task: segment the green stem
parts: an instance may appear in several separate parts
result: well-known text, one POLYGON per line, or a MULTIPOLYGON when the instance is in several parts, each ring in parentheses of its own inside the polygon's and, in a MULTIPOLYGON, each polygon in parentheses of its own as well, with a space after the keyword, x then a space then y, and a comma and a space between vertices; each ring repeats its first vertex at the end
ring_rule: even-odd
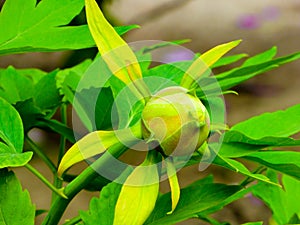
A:
POLYGON ((74 225, 80 222, 81 221, 81 217, 80 216, 76 216, 78 217, 75 217, 71 219, 66 221, 63 225, 74 225))
MULTIPOLYGON (((57 166, 58 166, 65 152, 66 137, 62 135, 61 134, 60 142, 58 158, 58 162, 57 166)), ((67 125, 67 105, 65 104, 64 103, 61 107, 61 122, 65 125, 67 125)))
MULTIPOLYGON (((63 156, 65 152, 66 138, 62 135, 61 134, 60 141, 59 150, 58 154, 57 167, 58 167, 63 156)), ((65 104, 64 103, 61 107, 61 121, 65 126, 67 123, 67 105, 65 104)), ((61 188, 63 183, 61 179, 57 176, 57 173, 55 173, 54 176, 54 181, 53 183, 56 188, 61 188)), ((52 202, 54 201, 57 196, 55 192, 53 192, 52 195, 52 202)))
POLYGON ((100 175, 95 171, 99 168, 107 168, 111 166, 111 155, 117 158, 126 151, 127 148, 120 144, 117 144, 108 150, 110 151, 105 153, 90 166, 88 167, 79 175, 71 182, 64 188, 64 193, 68 198, 66 199, 59 196, 56 198, 42 224, 43 225, 57 225, 59 222, 66 208, 75 195, 81 191, 88 184, 94 179, 100 175))
POLYGON ((52 172, 54 174, 58 173, 57 172, 57 169, 55 165, 53 163, 43 151, 34 143, 32 139, 31 139, 27 136, 25 136, 25 139, 26 141, 29 145, 33 152, 41 158, 46 164, 52 172))
MULTIPOLYGON (((247 185, 255 180, 255 178, 249 177, 245 178, 241 183, 240 181, 240 185, 244 187, 247 186, 247 185)), ((252 173, 255 174, 260 174, 266 170, 266 167, 262 166, 259 166, 259 167, 255 169, 252 173)))
POLYGON ((41 173, 29 164, 27 164, 24 166, 38 178, 48 187, 59 196, 62 198, 66 199, 67 197, 64 195, 63 190, 64 189, 58 189, 49 182, 41 173))

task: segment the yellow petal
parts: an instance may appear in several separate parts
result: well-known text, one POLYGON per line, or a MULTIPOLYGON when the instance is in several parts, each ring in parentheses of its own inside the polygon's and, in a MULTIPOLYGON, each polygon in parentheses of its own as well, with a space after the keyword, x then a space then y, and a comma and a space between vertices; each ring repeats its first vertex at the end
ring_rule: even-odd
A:
POLYGON ((114 131, 95 131, 87 135, 74 144, 66 153, 63 157, 60 163, 58 170, 58 176, 60 176, 68 169, 75 164, 96 155, 104 152, 110 147, 118 143, 122 143, 125 145, 133 144, 139 140, 137 138, 141 137, 141 127, 140 123, 138 123, 132 127, 114 131))
POLYGON ((241 40, 238 40, 219 45, 211 49, 200 56, 188 69, 183 77, 181 81, 181 86, 190 89, 195 82, 206 72, 208 71, 209 67, 219 60, 222 56, 235 47, 241 42, 241 40))
POLYGON ((126 84, 128 84, 132 81, 142 77, 141 69, 139 64, 135 55, 131 49, 125 41, 119 36, 115 30, 109 23, 105 18, 103 14, 97 4, 95 0, 85 0, 87 19, 88 25, 91 33, 95 41, 100 53, 110 69, 114 74, 117 77, 121 80, 126 84), (126 68, 129 63, 134 68, 134 72, 130 78, 126 68))
POLYGON ((176 169, 174 165, 172 160, 169 158, 168 158, 165 160, 166 164, 167 174, 168 176, 171 190, 172 206, 172 207, 171 211, 166 214, 172 214, 175 209, 178 203, 180 196, 180 188, 177 176, 176 169))
POLYGON ((60 177, 63 173, 65 171, 69 168, 75 164, 98 154, 100 154, 107 150, 106 149, 115 144, 119 141, 115 136, 114 132, 112 131, 97 131, 90 133, 81 139, 70 148, 66 153, 62 159, 58 169, 58 174, 60 177))
POLYGON ((147 219, 154 208, 159 191, 159 177, 157 167, 156 165, 150 165, 146 166, 140 166, 134 169, 132 173, 128 177, 125 182, 122 188, 115 208, 114 221, 113 225, 123 225, 127 224, 134 225, 142 225, 147 219))

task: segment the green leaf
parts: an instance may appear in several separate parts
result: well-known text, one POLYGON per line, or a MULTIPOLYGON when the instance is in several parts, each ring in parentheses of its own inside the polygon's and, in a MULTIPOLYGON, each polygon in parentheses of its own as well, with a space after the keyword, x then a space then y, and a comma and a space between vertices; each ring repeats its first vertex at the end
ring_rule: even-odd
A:
POLYGON ((3 143, 0 143, 0 170, 1 168, 12 167, 18 167, 26 165, 31 159, 33 155, 33 153, 31 152, 20 153, 16 153, 5 147, 3 149, 3 143))
POLYGON ((226 108, 225 103, 223 98, 219 96, 212 96, 206 97, 205 95, 200 97, 198 96, 206 108, 210 116, 211 125, 215 124, 219 125, 220 124, 224 124, 225 122, 226 108))
POLYGON ((300 145, 300 141, 288 137, 295 134, 300 131, 300 103, 287 109, 274 112, 270 113, 265 113, 261 115, 253 117, 249 119, 235 125, 227 132, 225 134, 224 138, 224 142, 239 142, 256 145, 281 146, 287 146, 300 145))
MULTIPOLYGON (((165 87, 171 86, 173 82, 179 85, 183 76, 184 75, 186 70, 192 65, 193 61, 182 61, 178 62, 175 62, 167 64, 163 64, 152 68, 147 71, 142 75, 145 77, 150 77, 152 76, 156 77, 165 78, 165 83, 162 83, 162 80, 157 80, 158 81, 154 83, 153 87, 162 87, 160 88, 156 88, 159 90, 165 87), (172 82, 169 81, 171 80, 172 82)), ((155 79, 151 79, 155 81, 156 81, 155 79)), ((150 88, 152 91, 151 87, 150 88)))
POLYGON ((109 88, 103 88, 96 101, 95 116, 96 129, 100 130, 104 130, 109 128, 112 127, 112 108, 114 101, 113 95, 111 89, 109 88))
POLYGON ((85 212, 86 211, 80 211, 80 216, 84 224, 88 225, 103 224, 108 225, 112 225, 113 223, 115 210, 115 206, 119 196, 120 190, 121 192, 122 185, 114 182, 111 183, 104 187, 100 193, 100 198, 93 198, 90 202, 89 211, 85 212))
POLYGON ((247 54, 238 54, 236 55, 228 56, 220 58, 218 61, 211 66, 211 69, 220 67, 224 66, 229 65, 238 61, 241 59, 242 59, 248 56, 247 54))
POLYGON ((26 76, 25 77, 30 79, 33 85, 36 85, 39 81, 42 78, 48 73, 39 69, 33 68, 26 69, 28 68, 25 69, 17 69, 17 73, 22 76, 26 76))
POLYGON ((13 150, 17 153, 21 153, 23 148, 23 143, 24 139, 23 132, 23 127, 21 119, 18 113, 8 102, 1 98, 0 99, 0 140, 4 141, 7 144, 9 148, 13 150))
POLYGON ((251 173, 245 165, 235 160, 224 157, 220 155, 218 155, 212 163, 226 168, 231 170, 242 174, 255 179, 256 180, 262 181, 267 183, 269 184, 278 185, 270 180, 269 178, 262 174, 257 174, 251 173))
POLYGON ((0 194, 1 192, 0 199, 0 224, 3 225, 21 225, 19 224, 33 225, 35 217, 35 206, 31 202, 29 194, 27 190, 23 191, 20 183, 12 171, 8 172, 5 168, 0 171, 0 194))
MULTIPOLYGON (((100 67, 98 67, 91 72, 92 73, 87 74, 86 71, 88 69, 92 62, 89 58, 81 63, 73 67, 58 71, 56 78, 57 81, 56 84, 60 92, 60 94, 64 96, 64 100, 69 102, 72 103, 74 99, 74 93, 77 89, 78 87, 78 91, 80 91, 84 88, 89 88, 96 84, 95 88, 100 86, 96 85, 100 77, 100 75, 99 71, 103 72, 102 71, 100 67), (82 82, 86 81, 84 82, 88 84, 83 86, 82 82), (93 80, 94 82, 90 81, 93 80)), ((103 84, 101 83, 100 87, 103 87, 103 84)))
POLYGON ((158 49, 174 45, 179 45, 187 43, 191 41, 190 39, 183 39, 181 40, 177 40, 165 42, 161 42, 153 44, 154 45, 144 47, 141 49, 139 51, 144 54, 155 50, 158 49))
POLYGON ((253 186, 252 186, 248 188, 244 188, 238 191, 232 195, 228 197, 228 198, 216 205, 215 206, 203 211, 197 215, 201 218, 206 218, 211 214, 221 210, 224 207, 229 204, 237 200, 242 198, 252 190, 253 186))
POLYGON ((256 55, 248 59, 243 63, 242 67, 254 65, 263 63, 271 60, 276 56, 277 52, 277 47, 275 46, 266 51, 256 55))
MULTIPOLYGON (((208 163, 211 163, 210 159, 212 158, 210 157, 215 157, 212 163, 216 165, 221 166, 223 167, 239 173, 247 176, 270 184, 277 185, 276 183, 271 182, 269 178, 262 174, 255 174, 251 173, 245 165, 233 159, 223 156, 221 151, 220 150, 217 154, 216 152, 217 151, 213 149, 219 144, 217 143, 212 143, 209 145, 209 149, 211 150, 210 154, 215 156, 212 156, 208 157, 208 163)), ((202 160, 202 155, 198 154, 194 154, 192 158, 189 161, 187 165, 192 165, 198 163, 202 160)), ((202 162, 205 163, 205 161, 202 162)))
POLYGON ((0 158, 0 168, 11 167, 15 167, 22 166, 29 162, 32 157, 32 152, 22 153, 23 149, 24 136, 23 129, 22 121, 17 111, 7 102, 4 99, 0 98, 0 142, 0 158))
POLYGON ((249 222, 248 223, 244 223, 241 225, 263 225, 263 222, 249 222))
MULTIPOLYGON (((7 54, 42 51, 52 51, 72 49, 80 49, 93 47, 95 46, 94 41, 90 33, 87 25, 75 26, 66 26, 82 9, 84 5, 84 1, 80 0, 67 0, 63 2, 55 0, 44 0, 36 4, 36 0, 26 0, 25 2, 22 0, 6 0, 0 14, 0 29, 5 31, 0 38, 0 55, 7 54), (11 15, 14 15, 14 19, 12 19, 11 15)), ((126 26, 128 27, 115 28, 120 35, 138 26, 126 26)))
MULTIPOLYGON (((33 98, 31 98, 24 101, 17 102, 15 105, 16 110, 18 111, 23 121, 24 133, 26 133, 32 128, 36 126, 39 119, 47 116, 40 108, 35 105, 35 102, 33 98)), ((52 112, 48 111, 48 113, 52 114, 52 112)))
MULTIPOLYGON (((209 146, 211 156, 207 158, 209 159, 207 163, 211 164, 212 163, 216 165, 229 169, 233 171, 264 182, 273 184, 274 185, 278 185, 272 182, 271 182, 269 178, 264 175, 260 174, 254 174, 250 172, 246 166, 239 162, 233 159, 230 159, 231 155, 238 157, 238 154, 234 154, 236 153, 229 151, 230 154, 224 156, 222 151, 221 149, 218 153, 213 149, 219 146, 219 144, 217 143, 211 143, 209 146), (214 158, 213 162, 211 162, 211 161, 212 156, 214 158)), ((200 162, 202 160, 202 155, 198 154, 194 154, 193 156, 186 165, 187 166, 193 165, 200 162)), ((235 149, 239 150, 241 155, 247 155, 252 153, 254 149, 246 149, 233 148, 233 152, 235 149)), ((205 160, 201 162, 205 163, 205 160)), ((226 146, 229 147, 230 149, 230 146, 226 146)))
POLYGON ((255 140, 270 136, 273 137, 287 137, 294 134, 298 133, 300 130, 300 104, 291 107, 285 110, 280 110, 275 112, 269 113, 265 113, 261 115, 253 117, 247 120, 237 124, 232 127, 230 131, 239 131, 243 133, 247 136, 255 140))
POLYGON ((32 81, 28 78, 19 74, 17 70, 10 66, 6 69, 4 70, 0 70, 0 97, 6 99, 9 103, 14 104, 19 101, 23 101, 29 99, 33 94, 33 90, 34 90, 32 81))
POLYGON ((96 58, 92 64, 90 60, 88 60, 76 66, 59 72, 57 76, 57 85, 60 90, 60 93, 64 95, 64 100, 70 102, 73 106, 78 116, 89 131, 106 129, 111 127, 111 110, 114 100, 111 89, 110 87, 106 87, 106 83, 110 76, 110 72, 105 64, 100 58, 96 58))
POLYGON ((300 222, 300 213, 296 214, 294 214, 289 221, 288 224, 299 224, 300 222))
POLYGON ((171 206, 171 200, 170 193, 165 194, 160 197, 157 201, 156 206, 154 210, 148 219, 145 224, 169 225, 168 224, 172 225, 181 221, 188 220, 186 219, 197 217, 197 214, 201 212, 217 205, 241 189, 241 187, 237 186, 228 186, 224 184, 210 184, 197 182, 181 190, 181 196, 178 204, 174 212, 170 215, 166 215, 169 210, 171 206))
MULTIPOLYGON (((253 194, 261 199, 269 206, 273 213, 273 217, 278 224, 286 224, 293 218, 295 214, 300 215, 300 181, 284 175, 282 179, 283 187, 284 185, 284 190, 278 187, 264 183, 260 183, 254 187, 253 194)), ((273 182, 278 182, 277 174, 273 171, 269 170, 268 175, 273 182)))
POLYGON ((212 91, 219 88, 221 86, 222 90, 226 90, 235 86, 255 76, 263 73, 278 67, 279 66, 286 63, 294 61, 300 58, 300 53, 295 53, 290 55, 289 55, 278 58, 277 58, 264 62, 253 65, 248 65, 239 67, 223 73, 219 74, 216 75, 216 79, 218 80, 218 84, 214 83, 205 86, 205 90, 208 91, 208 90, 212 91))
POLYGON ((240 142, 226 142, 228 143, 223 142, 219 151, 219 154, 225 157, 230 158, 236 158, 248 155, 252 153, 262 149, 266 147, 265 145, 253 145, 240 142))
POLYGON ((36 126, 38 119, 53 115, 56 109, 61 103, 61 98, 58 91, 56 87, 56 75, 57 71, 52 72, 48 74, 42 71, 35 69, 14 69, 13 67, 9 67, 6 69, 0 70, 0 96, 7 100, 9 103, 13 104, 19 113, 22 119, 25 132, 26 132, 33 127, 36 126))
MULTIPOLYGON (((243 143, 251 145, 262 146, 266 147, 269 146, 299 146, 300 144, 300 140, 296 140, 292 138, 286 137, 265 137, 256 140, 248 137, 241 133, 237 131, 232 131, 234 132, 230 132, 226 135, 226 142, 230 142, 231 144, 236 143, 243 143)), ((237 151, 236 154, 239 154, 237 151)))
POLYGON ((244 158, 261 164, 278 171, 291 176, 295 178, 296 179, 300 180, 300 152, 284 151, 262 151, 258 152, 252 153, 244 157, 244 158))
MULTIPOLYGON (((110 128, 111 122, 111 111, 110 107, 113 102, 111 92, 112 90, 114 96, 118 96, 119 92, 125 87, 125 83, 114 77, 106 64, 101 57, 96 57, 94 61, 87 60, 77 66, 58 72, 57 79, 57 85, 62 95, 64 95, 64 101, 70 102, 83 123, 90 132, 96 129, 105 129, 110 128), (115 82, 112 82, 113 78, 115 82), (90 99, 87 102, 86 99, 90 99)), ((123 98, 123 95, 120 95, 119 98, 123 98)))
POLYGON ((110 119, 111 120, 113 125, 116 126, 116 124, 118 129, 122 129, 132 125, 136 123, 136 122, 140 120, 142 111, 144 107, 144 100, 142 99, 137 98, 137 97, 130 89, 125 87, 123 90, 123 84, 119 85, 121 82, 114 77, 112 77, 113 82, 112 83, 110 79, 110 86, 112 89, 113 94, 115 99, 114 98, 113 107, 113 112, 110 119))
POLYGON ((45 116, 41 111, 35 104, 33 98, 31 98, 24 101, 18 102, 15 105, 16 110, 18 111, 23 121, 24 133, 26 133, 33 127, 34 127, 38 118, 41 118, 45 116))
MULTIPOLYGON (((235 71, 231 71, 231 73, 226 74, 227 76, 223 78, 216 75, 216 79, 217 79, 219 84, 218 89, 220 85, 222 90, 227 90, 251 78, 269 71, 278 68, 278 64, 274 64, 264 63, 266 64, 262 64, 251 66, 238 68, 236 69, 232 69, 235 71)), ((208 86, 204 88, 208 90, 210 89, 214 89, 215 88, 215 84, 211 85, 208 85, 208 86)))
POLYGON ((79 117, 84 119, 83 122, 88 127, 92 126, 91 130, 105 130, 112 127, 112 117, 111 113, 114 100, 112 91, 108 86, 103 88, 94 88, 84 89, 76 94, 76 104, 74 104, 76 111, 79 117), (80 105, 80 111, 78 108, 80 105))
POLYGON ((57 107, 61 104, 61 98, 59 94, 59 92, 56 86, 56 76, 58 71, 54 71, 42 77, 36 85, 34 86, 35 90, 34 94, 35 104, 38 107, 43 111, 45 111, 53 109, 57 107))

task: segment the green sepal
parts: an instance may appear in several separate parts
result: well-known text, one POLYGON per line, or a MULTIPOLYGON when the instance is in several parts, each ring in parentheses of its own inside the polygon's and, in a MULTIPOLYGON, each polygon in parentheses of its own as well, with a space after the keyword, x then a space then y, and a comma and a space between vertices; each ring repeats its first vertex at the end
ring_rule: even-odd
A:
POLYGON ((139 140, 138 138, 141 137, 141 124, 140 122, 130 128, 127 128, 119 130, 111 131, 95 131, 90 133, 81 139, 70 148, 63 157, 59 166, 58 171, 58 175, 60 176, 68 169, 75 164, 89 158, 102 153, 106 151, 110 147, 116 144, 121 143, 128 147, 129 144, 133 144, 139 140))
POLYGON ((165 159, 167 172, 168 177, 171 190, 172 205, 172 209, 166 214, 172 214, 176 207, 179 201, 180 195, 180 187, 177 176, 176 168, 171 157, 165 159))
POLYGON ((195 84, 200 77, 209 71, 209 68, 215 63, 225 54, 233 48, 237 46, 241 41, 242 40, 238 40, 219 45, 211 49, 203 54, 195 61, 193 63, 188 69, 185 73, 181 81, 181 86, 188 89, 192 89, 195 84))
POLYGON ((143 164, 135 168, 131 174, 127 178, 121 189, 119 197, 115 208, 114 221, 113 225, 127 224, 134 225, 142 225, 146 221, 148 217, 151 213, 155 206, 159 191, 159 176, 157 164, 153 164, 155 160, 152 160, 150 155, 154 154, 153 151, 147 156, 147 158, 143 164))

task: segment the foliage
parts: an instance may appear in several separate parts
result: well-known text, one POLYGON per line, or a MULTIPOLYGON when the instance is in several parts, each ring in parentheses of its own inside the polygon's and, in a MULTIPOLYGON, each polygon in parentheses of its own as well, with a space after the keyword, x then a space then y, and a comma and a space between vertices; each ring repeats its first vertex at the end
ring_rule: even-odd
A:
MULTIPOLYGON (((73 67, 46 72, 35 68, 17 69, 11 66, 0 70, 0 224, 34 224, 34 218, 39 215, 31 201, 28 191, 23 191, 20 183, 13 172, 13 167, 26 167, 53 191, 53 201, 42 224, 58 224, 66 208, 74 196, 83 189, 100 192, 100 197, 91 199, 88 211, 80 211, 79 216, 69 220, 64 224, 172 224, 194 218, 214 224, 223 224, 227 221, 217 221, 210 216, 232 202, 242 198, 249 192, 261 200, 272 210, 271 224, 300 224, 299 190, 300 174, 300 152, 292 150, 300 145, 299 135, 300 129, 300 104, 274 112, 263 113, 236 124, 229 128, 224 123, 224 110, 223 94, 232 93, 231 88, 253 77, 300 58, 300 52, 276 58, 276 46, 251 58, 244 54, 223 56, 239 44, 240 40, 222 44, 190 60, 151 66, 152 51, 186 41, 157 43, 134 52, 120 36, 138 26, 134 25, 113 28, 105 18, 94 0, 65 0, 43 0, 38 3, 34 0, 6 0, 0 14, 0 28, 5 31, 0 38, 0 55, 42 51, 54 51, 83 49, 97 46, 101 56, 86 60, 73 67), (196 164, 203 165, 213 164, 240 174, 244 179, 238 184, 215 183, 212 174, 183 188, 178 182, 177 170, 196 164), (152 118, 147 125, 143 119, 145 106, 153 99, 172 99, 172 107, 178 103, 168 95, 177 95, 179 88, 183 94, 179 98, 196 99, 202 102, 196 110, 204 110, 198 114, 190 111, 191 106, 185 102, 183 108, 176 108, 180 113, 170 115, 170 108, 154 105, 155 115, 161 113, 163 118, 173 117, 165 127, 151 127, 152 118), (59 134, 61 138, 57 162, 52 162, 47 156, 27 135, 35 127, 59 134), (139 143, 142 138, 146 140, 141 148, 148 153, 143 162, 137 167, 123 164, 114 164, 117 159, 139 143), (29 163, 33 155, 38 156, 51 170, 55 179, 53 184, 29 163), (89 133, 82 138, 76 131, 76 124, 69 126, 70 116, 67 112, 67 107, 72 107, 89 133), (70 22, 86 6, 88 25, 71 26, 70 22), (79 174, 69 174, 68 169, 75 164, 85 159, 90 165, 79 174), (164 152, 165 143, 172 151, 181 136, 185 138, 179 155, 164 152), (169 179, 171 193, 159 193, 159 179, 169 179), (210 75, 213 69, 241 62, 239 66, 218 74, 210 75), (202 133, 195 135, 190 132, 201 128, 210 129, 211 139, 202 133), (198 147, 186 157, 187 146, 193 145, 198 147), (253 170, 249 169, 247 161, 253 163, 257 168, 253 170), (168 130, 167 140, 158 132, 168 130), (66 152, 66 140, 74 145, 66 152), (197 120, 185 120, 186 115, 197 117, 197 120), (54 116, 57 112, 61 112, 61 120, 54 116), (24 144, 30 147, 30 151, 24 151, 24 144), (201 135, 201 141, 192 137, 201 135), (64 187, 61 180, 67 182, 64 187), (167 89, 168 97, 164 94, 167 89)), ((263 224, 259 221, 244 224, 263 224)), ((151 116, 151 110, 146 112, 151 116)))
POLYGON ((0 212, 1 212, 0 220, 1 224, 26 224, 31 225, 29 224, 34 224, 35 212, 35 206, 31 202, 30 197, 28 191, 23 191, 20 183, 17 178, 12 171, 8 171, 7 169, 2 169, 0 172, 0 187, 1 193, 0 202, 1 208, 0 212))

